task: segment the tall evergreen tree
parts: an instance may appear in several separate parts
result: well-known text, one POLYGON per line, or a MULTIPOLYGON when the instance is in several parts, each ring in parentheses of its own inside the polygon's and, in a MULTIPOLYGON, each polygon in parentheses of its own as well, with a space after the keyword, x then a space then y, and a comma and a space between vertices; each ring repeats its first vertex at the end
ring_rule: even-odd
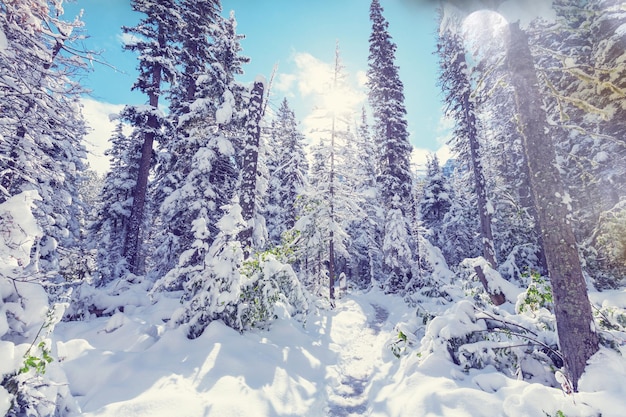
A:
POLYGON ((386 286, 388 291, 400 291, 412 278, 411 268, 416 250, 415 240, 411 238, 411 226, 414 214, 414 206, 412 190, 412 174, 410 168, 410 156, 412 148, 409 139, 404 102, 403 85, 399 77, 398 68, 395 64, 395 46, 388 31, 388 23, 383 15, 383 9, 378 0, 373 0, 370 7, 370 19, 372 23, 372 30, 369 40, 368 74, 369 102, 373 112, 374 122, 373 135, 378 147, 380 157, 377 184, 383 206, 387 212, 399 210, 401 214, 387 215, 388 222, 385 226, 384 247, 388 249, 384 254, 385 273, 394 275, 394 284, 386 286), (409 254, 403 247, 407 242, 394 241, 390 238, 392 233, 397 236, 405 236, 408 240, 409 254), (407 254, 403 260, 395 259, 400 254, 407 254), (406 231, 398 230, 406 227, 406 231))
POLYGON ((148 106, 128 106, 123 114, 139 132, 139 137, 142 142, 141 155, 137 172, 136 184, 133 190, 133 200, 128 227, 124 243, 124 255, 130 272, 138 274, 143 272, 142 239, 144 226, 148 181, 153 159, 153 145, 155 140, 159 140, 166 120, 159 108, 159 100, 163 94, 164 83, 174 82, 178 71, 176 67, 177 53, 174 35, 180 31, 183 26, 180 16, 178 4, 173 0, 162 1, 146 0, 133 0, 132 9, 145 15, 138 25, 131 27, 123 27, 124 33, 132 35, 137 38, 125 45, 125 49, 139 53, 139 76, 133 87, 148 95, 148 106))
MULTIPOLYGON (((183 258, 198 240, 192 225, 200 221, 209 232, 202 236, 206 246, 210 246, 219 232, 217 223, 225 214, 223 208, 231 202, 239 180, 242 145, 241 138, 246 136, 243 122, 250 112, 246 105, 248 94, 244 90, 244 86, 235 80, 235 76, 243 71, 241 65, 249 60, 237 55, 241 49, 239 41, 243 37, 235 32, 236 22, 233 15, 225 19, 216 14, 218 3, 205 2, 205 13, 198 11, 191 14, 185 8, 181 11, 189 23, 187 31, 204 35, 195 38, 198 56, 184 55, 183 68, 194 67, 195 87, 192 98, 188 85, 177 85, 173 92, 177 103, 172 138, 167 144, 159 170, 161 178, 156 190, 157 200, 160 204, 159 223, 163 225, 161 233, 157 240, 154 261, 157 277, 165 277, 159 288, 180 288, 185 285, 186 275, 177 273, 183 258), (204 29, 195 29, 189 25, 195 25, 204 29)), ((182 78, 189 71, 182 70, 182 78)))
POLYGON ((257 217, 260 213, 258 205, 260 198, 257 194, 257 179, 259 175, 259 159, 260 151, 261 127, 265 86, 265 80, 259 78, 254 82, 250 96, 242 154, 241 181, 239 187, 239 197, 242 218, 245 223, 243 228, 238 235, 238 239, 241 243, 244 253, 244 258, 248 258, 253 249, 261 249, 254 245, 253 239, 254 231, 260 227, 257 217))
POLYGON ((346 272, 348 280, 360 288, 367 288, 373 284, 381 277, 382 259, 381 225, 382 211, 377 203, 376 182, 376 148, 369 128, 366 111, 363 106, 356 133, 351 141, 347 144, 352 155, 347 162, 354 168, 351 174, 352 186, 359 198, 361 209, 358 217, 351 222, 347 228, 347 232, 351 238, 348 250, 350 257, 346 272))
POLYGON ((61 279, 60 266, 77 251, 80 240, 84 207, 79 197, 78 189, 85 166, 86 151, 82 141, 86 132, 78 96, 84 91, 71 77, 86 66, 79 48, 74 47, 80 39, 82 23, 78 17, 71 22, 63 19, 63 10, 47 2, 31 0, 0 4, 0 24, 7 40, 6 49, 0 51, 0 151, 0 202, 25 190, 36 190, 40 196, 33 210, 43 232, 32 251, 41 269, 61 279))
POLYGON ((335 50, 335 63, 329 88, 326 92, 327 105, 319 108, 321 118, 327 122, 325 128, 320 130, 323 134, 318 145, 313 148, 313 162, 309 176, 310 186, 302 201, 302 216, 295 226, 301 233, 300 242, 302 263, 307 266, 307 281, 315 287, 328 287, 330 302, 334 303, 335 281, 344 270, 350 258, 347 248, 349 237, 346 229, 351 221, 358 217, 360 199, 354 192, 352 176, 349 168, 354 166, 354 155, 349 152, 349 142, 353 141, 353 135, 349 128, 351 120, 345 117, 346 109, 338 107, 334 99, 342 94, 346 87, 344 74, 340 59, 338 43, 335 50))
MULTIPOLYGON (((151 194, 159 211, 157 218, 160 226, 155 236, 155 249, 152 263, 157 276, 162 276, 175 266, 182 251, 189 247, 194 240, 190 225, 202 209, 209 216, 220 211, 221 204, 225 204, 231 196, 232 184, 220 184, 227 196, 226 201, 216 202, 208 177, 213 169, 214 159, 219 157, 219 143, 216 126, 215 116, 221 97, 204 86, 208 79, 214 79, 212 65, 215 61, 215 39, 220 36, 221 6, 219 1, 181 1, 181 17, 186 24, 176 36, 176 41, 181 45, 180 62, 180 73, 177 82, 169 91, 171 123, 158 156, 156 171, 156 180, 151 194), (203 162, 200 158, 199 149, 210 148, 200 155, 214 158, 203 162), (201 179, 197 170, 205 172, 207 178, 201 179), (207 194, 202 197, 203 189, 207 194)), ((216 215, 207 220, 209 229, 216 233, 213 226, 220 214, 216 215)), ((235 151, 229 144, 226 148, 231 154, 235 151)))
POLYGON ((308 163, 304 151, 304 135, 299 131, 295 115, 286 98, 281 103, 271 132, 272 138, 272 157, 268 167, 269 173, 267 212, 266 219, 267 223, 269 243, 273 245, 281 244, 281 235, 294 226, 298 216, 296 205, 296 200, 303 193, 307 179, 308 163))
POLYGON ((435 153, 428 157, 427 164, 426 180, 422 192, 422 196, 419 202, 420 216, 423 227, 427 229, 433 240, 433 243, 438 246, 441 241, 439 234, 441 230, 444 217, 450 208, 452 200, 451 189, 448 183, 447 177, 445 177, 440 166, 438 157, 435 153))
MULTIPOLYGON (((442 35, 438 44, 441 69, 440 82, 446 96, 447 113, 456 121, 455 136, 457 152, 465 157, 469 167, 473 171, 474 184, 480 221, 480 232, 484 257, 493 268, 497 268, 497 264, 493 239, 492 222, 493 204, 488 200, 487 187, 483 170, 481 149, 478 139, 478 135, 475 103, 472 98, 472 94, 462 37, 458 32, 460 26, 459 22, 444 21, 442 35)), ((493 293, 484 272, 478 265, 475 270, 481 282, 495 304, 500 306, 505 300, 502 293, 493 293)))
POLYGON ((112 136, 109 140, 111 146, 104 154, 109 156, 110 168, 106 174, 100 196, 101 203, 95 221, 89 225, 90 237, 89 246, 96 250, 97 273, 96 285, 101 286, 124 276, 127 271, 122 248, 119 243, 125 241, 132 204, 132 194, 136 181, 137 162, 140 154, 139 141, 127 136, 123 133, 123 124, 120 119, 112 136))

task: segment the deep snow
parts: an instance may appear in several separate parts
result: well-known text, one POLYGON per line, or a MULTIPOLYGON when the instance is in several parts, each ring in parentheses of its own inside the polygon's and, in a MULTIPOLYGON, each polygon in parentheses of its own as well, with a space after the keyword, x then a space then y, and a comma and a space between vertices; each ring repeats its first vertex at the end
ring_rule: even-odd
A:
MULTIPOLYGON (((626 361, 616 352, 604 348, 593 357, 580 383, 580 394, 566 395, 559 389, 509 378, 490 367, 465 373, 441 352, 418 354, 420 341, 410 335, 405 343, 399 343, 398 332, 415 322, 415 308, 408 307, 400 297, 385 294, 375 289, 365 293, 352 293, 338 300, 335 309, 316 308, 308 315, 305 324, 291 319, 283 312, 269 331, 261 330, 241 334, 218 322, 211 323, 201 337, 188 341, 184 328, 173 329, 163 321, 179 303, 173 295, 164 295, 157 303, 125 310, 114 315, 83 322, 60 323, 55 330, 54 354, 66 372, 71 390, 84 416, 307 416, 311 417, 384 416, 556 416, 559 410, 566 416, 623 416, 626 411, 626 361), (393 355, 391 347, 395 342, 400 359, 393 355)), ((625 305, 626 291, 612 293, 611 297, 625 305)))

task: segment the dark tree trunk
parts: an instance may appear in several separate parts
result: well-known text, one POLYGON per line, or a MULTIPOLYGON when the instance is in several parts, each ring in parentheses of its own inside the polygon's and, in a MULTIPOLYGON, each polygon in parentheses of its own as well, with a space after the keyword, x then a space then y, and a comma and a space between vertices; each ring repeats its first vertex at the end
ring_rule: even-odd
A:
MULTIPOLYGON (((147 120, 147 125, 144 129, 144 141, 142 147, 141 158, 139 164, 138 175, 136 185, 133 191, 133 202, 129 219, 129 223, 128 230, 124 244, 124 255, 130 272, 134 274, 139 274, 143 272, 142 258, 141 253, 141 239, 145 210, 145 206, 148 181, 151 165, 153 145, 159 125, 159 122, 155 114, 150 114, 147 120)), ((160 65, 155 65, 152 74, 152 82, 155 89, 158 92, 161 84, 162 70, 160 65)), ((158 109, 159 95, 155 92, 149 94, 149 104, 155 113, 158 109)))
POLYGON ((253 222, 255 214, 256 198, 256 183, 258 172, 258 164, 260 133, 260 123, 262 115, 263 104, 264 86, 263 82, 255 82, 252 89, 248 110, 249 112, 246 124, 246 134, 244 147, 242 157, 242 172, 240 194, 240 200, 241 212, 243 219, 246 223, 245 228, 240 232, 238 237, 243 249, 246 258, 250 255, 252 246, 253 226, 253 222))
POLYGON ((520 28, 518 22, 510 25, 510 42, 507 59, 515 94, 521 133, 529 167, 531 185, 534 196, 549 275, 551 281, 560 347, 564 358, 566 370, 571 380, 574 391, 578 390, 578 380, 584 371, 587 361, 598 349, 598 337, 595 331, 591 308, 577 250, 575 238, 568 216, 568 211, 564 188, 558 171, 554 147, 548 134, 549 130, 539 91, 538 82, 532 57, 528 44, 528 37, 520 28))

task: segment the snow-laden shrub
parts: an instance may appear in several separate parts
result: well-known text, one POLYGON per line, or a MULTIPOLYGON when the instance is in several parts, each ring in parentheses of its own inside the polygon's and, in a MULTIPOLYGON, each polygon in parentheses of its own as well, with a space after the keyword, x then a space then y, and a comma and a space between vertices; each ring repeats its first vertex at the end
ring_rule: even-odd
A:
POLYGON ((508 376, 554 386, 557 386, 552 370, 563 367, 562 357, 558 351, 556 334, 554 326, 546 326, 542 322, 525 315, 509 314, 503 309, 493 306, 487 309, 479 309, 470 300, 462 300, 449 309, 446 313, 433 319, 427 327, 421 348, 422 355, 442 354, 465 371, 472 369, 481 369, 490 365, 508 376))
POLYGON ((256 327, 267 327, 276 317, 274 308, 280 301, 292 314, 297 314, 307 309, 307 302, 300 284, 290 266, 279 260, 272 251, 253 255, 246 259, 238 236, 244 225, 239 204, 235 203, 228 208, 227 212, 218 224, 220 232, 209 247, 205 239, 208 235, 206 223, 203 219, 196 220, 193 226, 196 239, 192 248, 181 255, 178 267, 169 272, 165 277, 156 284, 156 290, 164 290, 176 283, 183 286, 182 307, 172 315, 172 323, 188 325, 188 337, 193 338, 200 336, 211 321, 218 320, 235 329, 241 331, 256 327))
POLYGON ((37 265, 30 264, 30 252, 41 232, 31 212, 34 201, 39 198, 36 192, 24 192, 8 199, 0 205, 0 414, 10 416, 63 416, 78 411, 67 386, 67 380, 59 365, 53 361, 50 336, 55 324, 59 321, 62 315, 63 305, 49 307, 48 296, 42 285, 43 278, 37 269, 37 265))
POLYGON ((289 316, 298 316, 308 310, 308 301, 297 277, 291 266, 279 260, 275 253, 263 252, 252 256, 244 262, 242 269, 241 296, 241 302, 239 306, 239 311, 241 323, 244 329, 252 327, 266 327, 270 322, 278 317, 275 311, 277 303, 286 308, 289 316))
POLYGON ((458 297, 458 288, 453 284, 454 278, 454 274, 450 270, 443 255, 441 250, 435 246, 428 240, 420 235, 418 236, 419 260, 416 264, 413 273, 413 278, 409 284, 408 288, 408 292, 404 299, 411 305, 416 305, 424 301, 431 301, 436 298, 440 303, 445 304, 453 299, 455 293, 458 297))

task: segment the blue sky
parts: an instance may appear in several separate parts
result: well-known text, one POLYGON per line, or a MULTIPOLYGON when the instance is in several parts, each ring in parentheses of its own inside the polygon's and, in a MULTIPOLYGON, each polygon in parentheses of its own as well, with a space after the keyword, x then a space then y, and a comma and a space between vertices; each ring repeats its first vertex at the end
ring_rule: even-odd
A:
MULTIPOLYGON (((330 67, 334 61, 335 43, 339 42, 342 61, 356 97, 353 104, 360 106, 365 97, 364 74, 367 69, 368 41, 371 30, 369 18, 369 0, 222 0, 224 15, 233 9, 238 23, 238 32, 247 36, 242 43, 243 53, 251 58, 240 81, 252 81, 258 73, 269 78, 276 63, 278 70, 273 84, 271 105, 277 107, 283 97, 287 97, 302 125, 305 135, 310 127, 307 118, 315 107, 317 90, 315 84, 320 82, 320 74, 330 67)), ((412 145, 425 151, 435 151, 442 146, 440 128, 441 108, 440 95, 437 86, 437 59, 434 54, 436 41, 437 19, 434 2, 410 0, 381 0, 392 38, 397 45, 396 60, 405 89, 407 116, 412 145)), ((102 113, 114 111, 117 107, 108 105, 143 104, 147 97, 129 90, 136 78, 136 55, 122 50, 122 25, 134 25, 141 16, 130 9, 130 0, 79 0, 65 5, 66 18, 71 19, 80 9, 84 10, 85 29, 90 38, 85 43, 88 48, 101 52, 104 59, 117 70, 96 63, 83 82, 92 92, 86 111, 88 120, 102 119, 102 113)), ((97 134, 90 137, 92 142, 108 138, 110 126, 100 120, 91 123, 97 134)), ((103 144, 94 153, 101 153, 103 144)))

